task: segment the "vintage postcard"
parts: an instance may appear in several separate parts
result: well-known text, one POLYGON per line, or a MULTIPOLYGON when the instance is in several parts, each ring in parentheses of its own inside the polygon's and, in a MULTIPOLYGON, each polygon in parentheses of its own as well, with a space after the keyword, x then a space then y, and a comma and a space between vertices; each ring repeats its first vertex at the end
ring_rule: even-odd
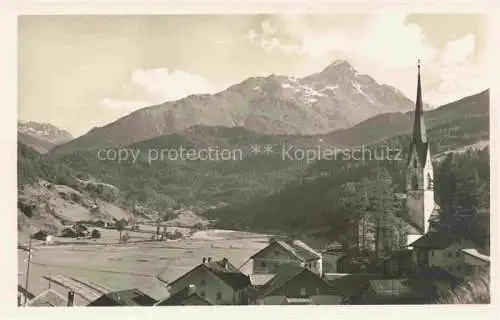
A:
POLYGON ((20 14, 17 18, 17 289, 18 308, 105 306, 113 307, 230 306, 491 304, 490 291, 490 83, 488 79, 488 15, 481 13, 389 11, 286 13, 83 15, 20 14))

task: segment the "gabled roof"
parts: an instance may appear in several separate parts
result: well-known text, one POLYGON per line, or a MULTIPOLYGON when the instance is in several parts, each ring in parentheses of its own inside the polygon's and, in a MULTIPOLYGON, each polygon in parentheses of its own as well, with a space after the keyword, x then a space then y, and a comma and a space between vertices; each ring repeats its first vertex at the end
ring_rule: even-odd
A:
POLYGON ((297 240, 290 243, 284 241, 278 240, 280 241, 275 241, 270 244, 252 256, 251 259, 255 258, 268 250, 271 246, 276 245, 280 246, 289 253, 300 261, 302 262, 306 262, 319 259, 321 258, 321 255, 301 241, 297 240))
POLYGON ((369 286, 377 298, 420 298, 427 299, 430 301, 434 300, 437 296, 438 289, 433 279, 408 279, 405 278, 401 279, 389 279, 369 280, 369 286))
POLYGON ((235 266, 228 261, 224 267, 224 260, 219 260, 200 264, 172 282, 168 285, 171 285, 182 279, 189 276, 191 274, 196 270, 202 268, 213 274, 230 286, 235 290, 239 290, 247 287, 251 284, 249 277, 240 272, 235 266))
POLYGON ((384 279, 386 278, 383 274, 363 273, 359 273, 357 274, 351 274, 328 281, 330 285, 342 294, 349 297, 359 295, 368 285, 370 280, 384 279))
POLYGON ((117 291, 104 294, 104 295, 88 304, 88 306, 153 306, 157 301, 150 296, 137 289, 127 289, 125 290, 117 291))
POLYGON ((187 286, 186 288, 177 292, 173 295, 156 303, 154 306, 178 306, 182 305, 188 301, 192 301, 196 300, 198 305, 213 305, 215 304, 203 297, 195 291, 191 291, 187 286))
POLYGON ((466 254, 471 256, 475 258, 485 262, 490 263, 490 256, 480 253, 477 249, 473 248, 469 249, 462 249, 462 251, 466 254))
MULTIPOLYGON (((259 294, 262 297, 270 295, 274 293, 278 290, 282 288, 292 281, 302 276, 307 276, 316 278, 319 281, 323 283, 326 287, 331 288, 331 294, 338 294, 330 284, 320 277, 315 273, 308 269, 290 265, 283 265, 278 269, 278 273, 267 283, 263 287, 259 294)), ((311 278, 308 279, 311 280, 311 278)))
POLYGON ((251 284, 254 286, 262 286, 264 285, 272 279, 276 274, 250 274, 249 276, 251 284))
POLYGON ((28 301, 27 306, 46 307, 48 307, 67 306, 67 302, 66 298, 62 296, 62 295, 51 289, 49 289, 34 297, 32 300, 28 301))
POLYGON ((409 245, 410 247, 417 248, 440 249, 445 249, 447 248, 459 239, 444 232, 438 232, 432 231, 427 233, 409 245))

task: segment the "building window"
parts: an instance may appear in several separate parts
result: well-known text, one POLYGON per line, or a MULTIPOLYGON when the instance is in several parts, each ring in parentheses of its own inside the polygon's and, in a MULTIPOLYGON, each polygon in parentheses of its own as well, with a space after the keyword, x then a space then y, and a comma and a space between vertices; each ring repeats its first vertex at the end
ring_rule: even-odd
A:
POLYGON ((279 251, 275 251, 275 256, 278 256, 279 255, 279 251))
POLYGON ((452 257, 452 252, 448 252, 448 257, 452 258, 450 257, 452 257))
POLYGON ((413 176, 412 179, 412 188, 413 190, 417 190, 418 188, 418 180, 417 176, 413 176))
POLYGON ((432 249, 431 254, 431 256, 434 256, 434 251, 432 249))
POLYGON ((316 295, 320 295, 320 289, 318 288, 316 288, 316 295))
POLYGON ((413 167, 416 168, 418 168, 418 163, 416 159, 414 159, 413 163, 413 167))
POLYGON ((206 286, 204 285, 206 284, 204 278, 202 281, 201 279, 200 286, 202 287, 206 286))
POLYGON ((317 263, 315 261, 313 264, 314 269, 315 268, 317 267, 317 263))
POLYGON ((221 292, 217 292, 216 296, 216 300, 219 301, 222 299, 222 293, 221 292))
POLYGON ((201 291, 200 294, 202 297, 205 297, 205 292, 203 291, 201 291))
POLYGON ((306 295, 306 288, 301 288, 300 291, 300 295, 303 297, 307 296, 306 295))
POLYGON ((428 185, 427 186, 428 189, 431 190, 433 189, 433 182, 430 174, 427 174, 428 185))
POLYGON ((260 268, 266 268, 266 263, 265 262, 261 262, 260 266, 262 267, 260 268))

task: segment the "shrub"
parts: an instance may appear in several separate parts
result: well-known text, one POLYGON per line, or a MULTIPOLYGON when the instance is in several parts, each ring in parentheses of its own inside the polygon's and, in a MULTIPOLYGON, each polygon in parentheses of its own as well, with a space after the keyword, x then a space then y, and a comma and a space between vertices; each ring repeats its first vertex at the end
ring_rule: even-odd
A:
POLYGON ((26 203, 22 201, 18 201, 18 207, 23 213, 26 217, 31 218, 34 216, 34 210, 36 206, 34 204, 26 203))
POLYGON ((66 228, 61 231, 61 236, 67 238, 76 238, 77 235, 76 231, 71 228, 66 228))
POLYGON ((97 220, 93 222, 93 224, 94 226, 104 228, 105 226, 105 222, 102 220, 97 220))
POLYGON ((95 239, 100 238, 101 238, 101 234, 99 230, 95 229, 93 229, 91 234, 91 238, 95 239))
POLYGON ((41 240, 45 241, 48 235, 49 235, 47 231, 41 230, 37 232, 33 235, 33 237, 34 239, 41 240))

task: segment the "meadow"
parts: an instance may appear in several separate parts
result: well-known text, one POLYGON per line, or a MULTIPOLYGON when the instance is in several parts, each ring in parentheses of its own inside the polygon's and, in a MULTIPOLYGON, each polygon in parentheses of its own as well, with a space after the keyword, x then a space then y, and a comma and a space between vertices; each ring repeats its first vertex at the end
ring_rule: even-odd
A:
MULTIPOLYGON (((48 275, 61 275, 81 278, 98 283, 115 290, 137 288, 157 299, 168 296, 166 284, 158 279, 158 275, 165 281, 171 282, 202 262, 203 257, 211 257, 213 261, 227 257, 231 263, 238 267, 244 264, 243 272, 248 272, 251 267, 251 263, 247 263, 250 256, 266 246, 268 237, 263 235, 225 230, 209 230, 199 231, 187 236, 183 239, 163 241, 150 241, 151 233, 135 232, 129 232, 130 238, 128 244, 118 244, 119 234, 116 230, 99 229, 102 234, 102 238, 95 240, 81 240, 54 238, 52 244, 45 244, 41 242, 33 242, 33 255, 30 266, 28 291, 38 295, 49 287, 49 281, 42 277, 48 275)), ((18 268, 20 285, 25 286, 25 278, 27 263, 27 255, 26 251, 18 250, 18 268)), ((66 296, 68 290, 52 284, 53 289, 66 296)), ((180 230, 187 233, 187 229, 180 230)))

